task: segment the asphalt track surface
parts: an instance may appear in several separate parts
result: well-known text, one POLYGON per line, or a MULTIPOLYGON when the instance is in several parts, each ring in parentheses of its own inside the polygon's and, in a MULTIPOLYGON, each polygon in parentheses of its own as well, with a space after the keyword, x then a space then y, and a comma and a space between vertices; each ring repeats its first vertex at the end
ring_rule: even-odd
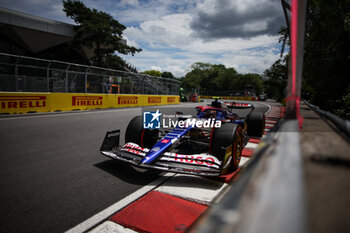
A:
MULTIPOLYGON (((40 114, 33 114, 17 116, 11 115, 0 117, 0 201, 1 205, 0 212, 1 223, 0 232, 62 232, 67 230, 122 199, 137 190, 160 177, 164 173, 156 171, 136 169, 100 155, 99 148, 107 130, 121 129, 121 142, 124 142, 124 135, 126 127, 132 117, 139 115, 147 108, 125 108, 123 109, 114 109, 90 111, 40 114)), ((188 114, 194 113, 193 108, 202 104, 186 103, 179 105, 153 107, 153 110, 159 109, 164 114, 174 114, 176 110, 188 114)), ((269 108, 265 103, 253 102, 257 111, 267 112, 269 108)))

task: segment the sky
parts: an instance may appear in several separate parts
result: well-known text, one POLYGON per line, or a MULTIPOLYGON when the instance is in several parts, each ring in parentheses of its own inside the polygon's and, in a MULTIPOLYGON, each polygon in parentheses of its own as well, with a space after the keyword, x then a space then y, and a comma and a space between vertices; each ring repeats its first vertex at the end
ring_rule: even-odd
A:
MULTIPOLYGON (((151 70, 167 71, 171 72, 177 77, 181 77, 191 70, 191 65, 196 62, 207 62, 213 64, 222 64, 228 67, 233 67, 240 73, 262 73, 272 65, 279 57, 281 46, 278 42, 278 29, 285 24, 283 13, 280 0, 157 0, 82 0, 86 6, 108 13, 128 28, 122 33, 128 44, 144 50, 134 55, 120 55, 140 71, 151 70)), ((0 7, 7 8, 28 13, 50 19, 75 24, 72 20, 65 16, 61 0, 0 0, 0 7)))

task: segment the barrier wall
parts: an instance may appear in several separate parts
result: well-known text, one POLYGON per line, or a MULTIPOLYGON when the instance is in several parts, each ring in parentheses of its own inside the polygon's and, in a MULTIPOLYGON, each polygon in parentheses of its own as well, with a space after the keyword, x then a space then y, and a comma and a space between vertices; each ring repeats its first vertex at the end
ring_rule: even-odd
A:
POLYGON ((256 101, 257 99, 257 97, 249 96, 222 96, 218 97, 214 96, 200 96, 201 99, 213 99, 217 98, 233 100, 241 100, 256 101))
POLYGON ((15 114, 19 113, 42 112, 59 111, 82 110, 93 109, 112 108, 125 107, 148 106, 157 105, 180 104, 180 97, 173 95, 145 95, 123 94, 89 94, 67 93, 29 93, 7 92, 0 92, 0 113, 6 113, 15 114))

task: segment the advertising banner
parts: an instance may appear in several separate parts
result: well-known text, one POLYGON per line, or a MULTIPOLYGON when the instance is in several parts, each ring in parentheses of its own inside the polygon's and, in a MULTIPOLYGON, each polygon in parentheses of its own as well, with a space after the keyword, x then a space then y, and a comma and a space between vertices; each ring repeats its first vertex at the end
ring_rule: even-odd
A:
POLYGON ((180 96, 160 95, 144 95, 122 94, 91 94, 69 93, 20 93, 0 92, 0 113, 8 113, 12 114, 21 113, 39 112, 62 111, 98 109, 124 107, 147 106, 157 105, 178 104, 180 103, 180 96))
POLYGON ((49 111, 49 96, 46 94, 35 93, 27 94, 9 93, 0 93, 0 113, 17 113, 40 112, 45 112, 49 111))

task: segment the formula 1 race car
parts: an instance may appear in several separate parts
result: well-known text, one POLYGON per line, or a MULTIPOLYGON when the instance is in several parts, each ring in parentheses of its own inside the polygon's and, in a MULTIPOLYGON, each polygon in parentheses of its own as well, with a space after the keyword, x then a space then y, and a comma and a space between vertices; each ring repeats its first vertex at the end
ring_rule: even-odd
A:
POLYGON ((141 116, 137 116, 132 119, 128 125, 125 134, 125 145, 119 146, 120 130, 116 130, 107 132, 100 150, 103 155, 115 159, 140 167, 147 168, 152 168, 165 171, 206 176, 219 176, 233 171, 237 169, 241 158, 242 151, 249 139, 249 136, 262 137, 265 125, 265 117, 264 113, 256 111, 253 105, 248 103, 224 103, 218 100, 214 100, 209 106, 200 106, 195 108, 197 112, 196 117, 188 117, 178 112, 176 124, 161 127, 153 129, 145 127, 144 121, 141 116), (236 109, 246 109, 248 113, 246 116, 238 116, 236 109))

